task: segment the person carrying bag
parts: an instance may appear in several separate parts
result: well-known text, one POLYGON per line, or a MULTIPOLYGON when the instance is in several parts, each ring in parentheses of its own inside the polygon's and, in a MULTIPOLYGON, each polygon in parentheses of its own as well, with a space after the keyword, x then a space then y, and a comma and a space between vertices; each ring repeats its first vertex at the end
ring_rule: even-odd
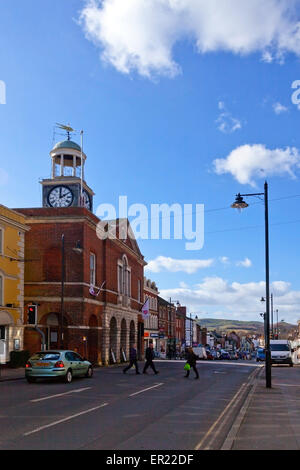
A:
POLYGON ((185 366, 184 367, 185 372, 186 370, 186 375, 183 377, 188 378, 189 376, 191 367, 194 370, 195 374, 195 379, 199 379, 199 376, 198 371, 196 367, 196 362, 198 358, 198 356, 194 353, 192 348, 190 346, 187 351, 187 357, 186 355, 187 362, 185 366))

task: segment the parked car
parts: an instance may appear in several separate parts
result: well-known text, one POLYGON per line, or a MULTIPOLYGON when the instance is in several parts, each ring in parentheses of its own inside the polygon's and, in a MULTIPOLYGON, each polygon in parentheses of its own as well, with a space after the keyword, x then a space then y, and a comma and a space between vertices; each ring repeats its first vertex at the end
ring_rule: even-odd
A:
POLYGON ((265 352, 263 348, 258 348, 256 354, 256 362, 265 361, 265 352))
POLYGON ((73 378, 83 376, 89 378, 93 377, 93 368, 91 363, 74 351, 66 350, 52 350, 50 351, 40 351, 31 356, 26 364, 25 371, 25 377, 29 383, 34 383, 37 379, 50 378, 61 378, 67 383, 71 383, 73 378))
POLYGON ((219 359, 220 354, 219 352, 215 350, 211 350, 211 355, 212 355, 214 360, 215 360, 219 359))
POLYGON ((238 354, 234 351, 229 351, 230 359, 233 360, 238 360, 238 354))
POLYGON ((199 358, 200 359, 204 359, 205 361, 206 357, 206 351, 205 347, 201 346, 197 346, 199 347, 193 347, 193 351, 199 358))
POLYGON ((228 351, 221 349, 220 358, 222 360, 230 360, 230 355, 228 351))
POLYGON ((207 360, 213 360, 215 359, 214 355, 213 355, 211 350, 207 349, 206 350, 206 356, 207 360))

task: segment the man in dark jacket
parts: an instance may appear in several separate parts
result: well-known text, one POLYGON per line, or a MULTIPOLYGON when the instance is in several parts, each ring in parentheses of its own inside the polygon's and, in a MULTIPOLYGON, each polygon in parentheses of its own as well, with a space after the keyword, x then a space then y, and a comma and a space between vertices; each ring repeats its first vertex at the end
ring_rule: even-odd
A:
POLYGON ((151 367, 155 374, 157 374, 159 373, 155 368, 153 361, 153 360, 155 356, 153 348, 153 343, 150 343, 148 348, 146 350, 145 354, 146 362, 143 370, 143 374, 147 374, 147 372, 146 371, 149 366, 151 367))
POLYGON ((123 369, 123 373, 125 374, 134 364, 136 370, 136 374, 140 374, 138 368, 137 357, 136 344, 133 344, 131 348, 130 349, 129 365, 123 369))
MULTIPOLYGON (((195 379, 199 379, 199 376, 198 371, 196 367, 196 362, 199 357, 194 353, 192 347, 188 348, 186 356, 187 362, 194 371, 196 376, 195 375, 195 379)), ((187 369, 186 374, 184 377, 188 378, 190 373, 190 370, 188 370, 187 369)))

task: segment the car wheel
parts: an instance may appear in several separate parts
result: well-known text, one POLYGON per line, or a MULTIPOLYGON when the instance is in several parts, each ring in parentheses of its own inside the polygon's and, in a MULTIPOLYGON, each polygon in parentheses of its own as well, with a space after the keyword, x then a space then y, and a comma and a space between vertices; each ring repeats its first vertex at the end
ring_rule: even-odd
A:
POLYGON ((291 364, 288 366, 293 367, 293 363, 289 363, 291 364))
POLYGON ((87 378, 92 378, 93 374, 93 369, 90 365, 85 375, 87 378))
POLYGON ((70 369, 69 369, 66 374, 64 378, 65 383, 71 383, 73 378, 72 370, 70 369))
POLYGON ((36 379, 31 377, 26 377, 27 382, 30 383, 35 383, 36 381, 36 379))

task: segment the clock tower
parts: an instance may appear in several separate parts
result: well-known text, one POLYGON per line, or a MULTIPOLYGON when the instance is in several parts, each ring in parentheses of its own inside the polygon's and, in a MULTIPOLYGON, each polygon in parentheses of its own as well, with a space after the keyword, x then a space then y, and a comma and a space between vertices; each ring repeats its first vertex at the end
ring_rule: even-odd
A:
POLYGON ((50 153, 52 164, 51 178, 42 180, 41 182, 43 189, 43 207, 84 207, 91 211, 93 210, 93 199, 94 193, 87 185, 84 179, 84 167, 86 159, 86 155, 82 151, 81 147, 76 143, 70 140, 68 135, 68 140, 63 141, 56 144, 50 153))

